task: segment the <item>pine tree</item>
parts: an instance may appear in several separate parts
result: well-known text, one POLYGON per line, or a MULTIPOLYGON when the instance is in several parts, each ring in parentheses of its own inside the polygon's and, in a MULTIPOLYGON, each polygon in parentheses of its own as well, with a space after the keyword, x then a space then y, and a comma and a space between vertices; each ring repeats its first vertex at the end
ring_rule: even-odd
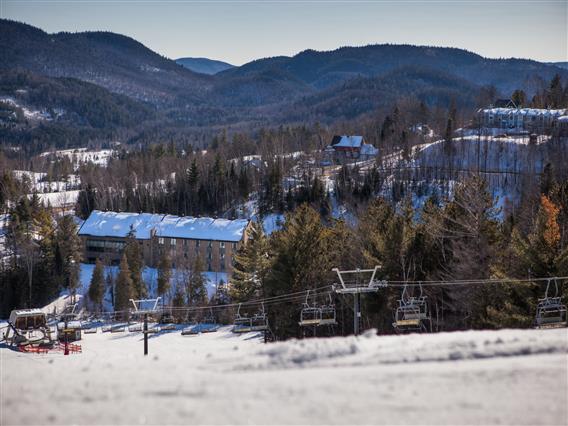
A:
POLYGON ((140 299, 147 297, 147 288, 142 276, 142 271, 144 266, 143 261, 143 255, 139 244, 135 236, 135 232, 132 228, 127 237, 124 252, 127 258, 128 264, 130 269, 133 286, 133 294, 135 298, 140 299))
MULTIPOLYGON (((275 235, 272 241, 273 260, 271 268, 265 279, 265 296, 269 297, 315 288, 329 284, 332 275, 330 271, 334 266, 331 251, 331 231, 323 226, 320 216, 316 211, 304 203, 296 209, 292 214, 288 214, 282 230, 275 235)), ((296 335, 299 311, 298 306, 274 306, 271 310, 271 317, 278 316, 278 323, 272 331, 279 337, 296 335)))
POLYGON ((182 308, 186 306, 185 301, 185 295, 182 287, 177 285, 172 302, 173 307, 178 309, 174 311, 174 317, 177 322, 182 322, 185 316, 179 308, 182 308))
POLYGON ((79 279, 81 255, 81 242, 77 232, 77 228, 72 216, 64 216, 58 221, 57 240, 63 262, 64 287, 68 289, 74 300, 79 283, 79 279))
POLYGON ((261 222, 253 222, 248 241, 240 247, 235 256, 235 262, 231 279, 231 286, 230 295, 233 300, 238 301, 244 301, 249 300, 255 296, 261 296, 263 283, 270 266, 269 251, 269 242, 264 234, 261 222))
POLYGON ((206 282, 205 278, 203 274, 203 263, 200 256, 196 256, 196 257, 193 263, 187 291, 188 303, 189 306, 198 306, 202 305, 207 302, 207 292, 205 284, 206 282))
MULTIPOLYGON (((132 299, 132 280, 126 256, 123 255, 120 263, 118 276, 116 281, 115 298, 115 311, 127 311, 131 305, 130 299, 132 299)), ((128 314, 125 314, 121 317, 126 318, 128 314)))
POLYGON ((169 290, 171 285, 171 281, 172 271, 171 261, 166 250, 160 258, 158 265, 157 293, 159 297, 162 297, 162 303, 165 304, 166 295, 169 290))
POLYGON ((100 312, 102 305, 104 293, 105 286, 104 277, 104 267, 102 261, 99 259, 97 259, 91 280, 88 292, 88 295, 95 308, 95 312, 100 312))

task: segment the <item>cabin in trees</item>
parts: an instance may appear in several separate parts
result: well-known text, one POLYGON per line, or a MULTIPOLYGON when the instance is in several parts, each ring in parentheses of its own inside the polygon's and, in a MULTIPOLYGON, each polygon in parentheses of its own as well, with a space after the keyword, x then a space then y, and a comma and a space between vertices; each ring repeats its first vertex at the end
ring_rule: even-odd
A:
POLYGON ((332 139, 331 144, 326 148, 325 152, 330 160, 339 163, 355 160, 361 161, 375 158, 378 154, 378 149, 371 145, 365 143, 362 136, 344 136, 335 135, 332 139))
POLYGON ((251 224, 248 219, 238 219, 234 220, 207 218, 183 217, 159 214, 106 212, 93 211, 81 227, 78 233, 83 242, 85 262, 95 262, 98 257, 112 264, 118 264, 129 237, 139 244, 146 265, 156 267, 163 254, 167 251, 173 267, 191 266, 198 255, 201 259, 205 271, 232 273, 233 257, 240 245, 246 243, 251 224))
POLYGON ((505 107, 492 107, 478 110, 479 124, 484 128, 491 129, 500 129, 511 134, 528 133, 545 134, 549 134, 557 127, 559 118, 565 116, 568 110, 564 109, 543 109, 527 108, 505 107))

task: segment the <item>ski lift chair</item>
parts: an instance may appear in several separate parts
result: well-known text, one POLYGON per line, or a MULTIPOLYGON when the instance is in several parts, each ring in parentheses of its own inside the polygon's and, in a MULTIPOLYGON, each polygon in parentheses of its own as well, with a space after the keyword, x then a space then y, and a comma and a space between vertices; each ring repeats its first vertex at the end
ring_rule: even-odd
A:
POLYGON ((555 296, 553 297, 548 296, 551 281, 549 278, 545 292, 545 296, 543 299, 539 299, 536 314, 536 328, 548 328, 565 327, 567 319, 567 309, 566 305, 562 303, 562 298, 559 294, 558 285, 556 279, 554 279, 555 291, 555 296))
POLYGON ((237 313, 234 320, 232 332, 237 333, 244 333, 252 331, 252 318, 245 316, 241 316, 240 313, 241 304, 239 304, 237 313))
POLYGON ((216 323, 216 319, 213 313, 212 309, 210 309, 209 313, 204 317, 200 323, 194 326, 194 330, 199 333, 204 333, 215 332, 220 328, 216 323))
POLYGON ((299 325, 303 327, 317 326, 321 324, 322 318, 322 309, 318 307, 314 304, 310 305, 308 301, 309 299, 310 290, 308 290, 306 296, 300 315, 300 320, 299 325))
POLYGON ((268 318, 265 311, 264 306, 262 302, 260 311, 252 317, 251 322, 251 331, 266 331, 268 328, 268 318))
POLYGON ((407 285, 403 286, 403 291, 401 297, 398 301, 398 306, 395 312, 393 326, 397 332, 427 331, 426 323, 430 322, 430 318, 426 301, 426 296, 423 296, 421 283, 419 284, 420 290, 420 295, 417 297, 407 297, 407 285))
POLYGON ((336 317, 336 309, 334 304, 332 300, 331 293, 329 293, 329 305, 323 305, 320 310, 320 320, 319 325, 324 326, 329 326, 337 324, 336 317))

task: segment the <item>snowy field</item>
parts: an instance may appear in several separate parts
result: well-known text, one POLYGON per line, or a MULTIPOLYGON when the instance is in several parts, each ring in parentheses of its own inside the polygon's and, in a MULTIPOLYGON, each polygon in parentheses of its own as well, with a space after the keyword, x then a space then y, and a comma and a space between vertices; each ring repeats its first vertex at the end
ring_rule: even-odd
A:
POLYGON ((566 329, 481 331, 399 336, 376 336, 371 331, 360 337, 320 339, 263 344, 257 334, 235 336, 226 326, 218 332, 191 337, 175 332, 152 336, 149 341, 149 356, 144 357, 141 333, 102 334, 86 335, 81 342, 83 353, 67 356, 57 353, 42 355, 24 354, 0 347, 1 387, 1 424, 365 424, 567 424, 567 385, 568 337, 566 329))

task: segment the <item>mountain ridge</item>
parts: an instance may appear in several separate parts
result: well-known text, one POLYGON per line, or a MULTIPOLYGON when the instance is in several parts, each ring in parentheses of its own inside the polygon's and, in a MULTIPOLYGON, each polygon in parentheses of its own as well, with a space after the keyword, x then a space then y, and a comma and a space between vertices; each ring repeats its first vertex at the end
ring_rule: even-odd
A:
POLYGON ((236 67, 229 63, 223 61, 217 60, 201 57, 184 57, 182 58, 175 59, 175 62, 194 72, 203 74, 212 75, 216 74, 222 71, 236 67))

